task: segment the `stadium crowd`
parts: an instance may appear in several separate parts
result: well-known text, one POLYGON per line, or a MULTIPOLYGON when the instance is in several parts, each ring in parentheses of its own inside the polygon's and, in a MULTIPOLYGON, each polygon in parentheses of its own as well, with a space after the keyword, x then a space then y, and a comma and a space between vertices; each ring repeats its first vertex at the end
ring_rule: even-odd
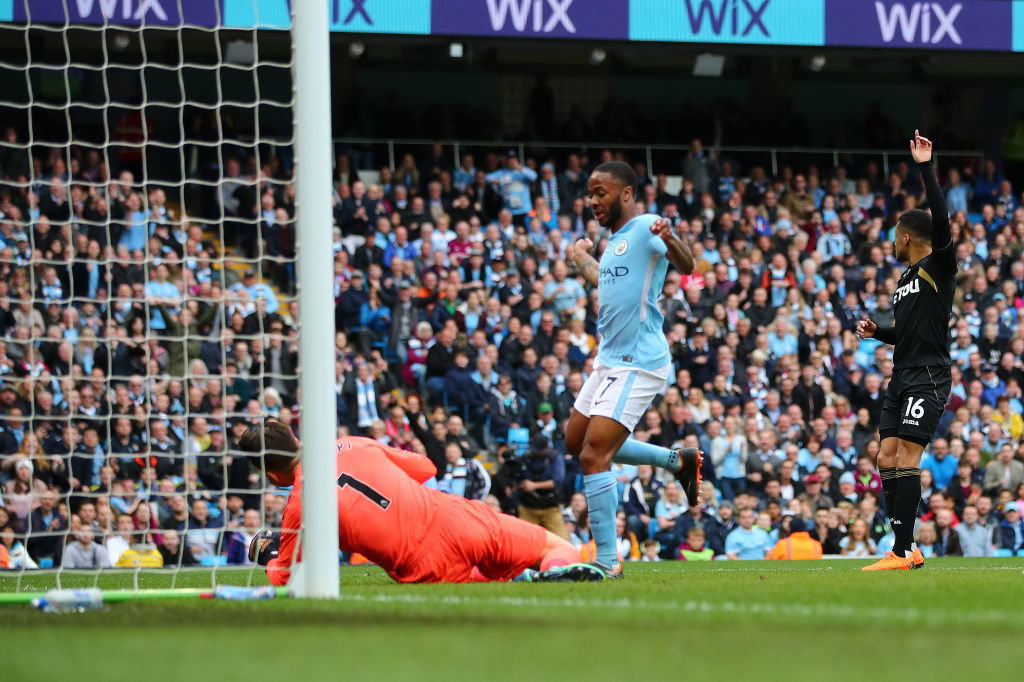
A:
MULTIPOLYGON (((224 161, 217 185, 190 216, 128 164, 108 164, 97 148, 27 150, 11 144, 0 155, 0 568, 248 563, 245 548, 259 528, 279 522, 285 498, 236 447, 248 424, 270 414, 299 432, 294 200, 289 168, 270 155, 235 154, 224 161)), ((698 268, 690 276, 670 271, 661 300, 676 374, 635 432, 635 438, 668 446, 698 446, 706 453, 703 501, 690 505, 671 478, 648 467, 614 466, 621 487, 620 554, 627 560, 880 555, 893 543, 872 458, 878 451, 876 425, 892 366, 889 347, 855 337, 854 324, 864 316, 892 325, 891 299, 901 267, 893 257, 890 232, 901 210, 923 204, 923 189, 912 165, 900 161, 886 177, 878 166, 781 168, 778 178, 707 151, 695 139, 683 163, 681 190, 670 194, 668 177, 636 164, 643 210, 665 216, 693 251, 698 268)), ((514 152, 451 160, 451 151, 436 144, 421 158, 406 153, 394 167, 361 174, 345 153, 338 155, 334 184, 335 379, 339 430, 426 454, 439 467, 435 485, 446 492, 484 500, 571 539, 586 557, 592 550, 577 460, 566 454, 562 429, 596 354, 596 294, 575 272, 570 245, 585 234, 602 250, 605 236, 584 201, 589 167, 617 157, 611 152, 522 159, 514 152)), ((924 461, 918 542, 926 556, 1014 554, 1024 549, 1024 425, 1021 383, 1024 371, 1024 202, 991 159, 979 167, 942 168, 960 269, 955 315, 949 330, 954 384, 946 412, 924 461)))

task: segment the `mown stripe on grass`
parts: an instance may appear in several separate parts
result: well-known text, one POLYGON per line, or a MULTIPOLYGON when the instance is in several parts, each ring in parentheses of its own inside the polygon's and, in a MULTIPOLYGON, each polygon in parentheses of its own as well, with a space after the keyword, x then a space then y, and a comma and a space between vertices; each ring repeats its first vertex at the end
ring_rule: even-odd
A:
MULTIPOLYGON (((871 561, 840 568, 833 566, 816 566, 803 562, 785 562, 786 565, 779 565, 784 562, 760 561, 747 561, 736 563, 722 561, 701 565, 687 566, 687 571, 662 569, 646 565, 643 573, 682 575, 689 573, 787 572, 846 572, 859 571, 862 565, 868 565, 871 561)), ((964 571, 985 572, 998 570, 1003 571, 1020 571, 1024 574, 1024 561, 1020 561, 1016 564, 967 566, 963 565, 939 565, 927 564, 923 570, 929 573, 939 571, 964 571)), ((913 575, 923 575, 914 571, 913 575)), ((625 571, 629 571, 627 562, 625 571)))
MULTIPOLYGON (((901 621, 913 623, 942 622, 949 616, 948 610, 933 608, 896 608, 855 605, 747 602, 696 600, 657 602, 624 598, 618 599, 582 599, 572 598, 548 599, 533 597, 479 597, 459 595, 437 596, 405 594, 387 594, 365 595, 347 593, 343 590, 340 599, 344 602, 375 604, 397 604, 435 606, 507 607, 536 610, 542 608, 602 609, 636 611, 663 611, 675 613, 689 613, 781 616, 799 618, 819 616, 830 618, 866 620, 901 621)), ((996 624, 1019 625, 1021 616, 1018 611, 997 609, 967 610, 957 613, 957 623, 996 624)))

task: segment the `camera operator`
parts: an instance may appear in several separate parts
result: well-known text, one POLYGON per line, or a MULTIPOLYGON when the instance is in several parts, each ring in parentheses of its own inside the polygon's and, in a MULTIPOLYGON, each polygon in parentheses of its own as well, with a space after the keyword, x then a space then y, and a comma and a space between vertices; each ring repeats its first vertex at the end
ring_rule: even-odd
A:
POLYGON ((531 437, 530 447, 523 458, 519 474, 518 491, 518 511, 520 519, 542 526, 559 537, 568 540, 568 534, 564 524, 559 505, 559 493, 563 484, 565 473, 564 459, 551 448, 549 440, 545 435, 538 433, 531 437))

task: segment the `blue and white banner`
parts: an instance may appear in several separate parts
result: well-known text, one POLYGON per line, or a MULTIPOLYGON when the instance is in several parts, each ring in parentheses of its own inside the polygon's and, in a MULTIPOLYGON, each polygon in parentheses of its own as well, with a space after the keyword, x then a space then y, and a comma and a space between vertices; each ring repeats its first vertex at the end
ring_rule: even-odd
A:
MULTIPOLYGON (((813 46, 867 47, 940 50, 1024 51, 1024 0, 300 0, 328 3, 330 31, 347 33, 503 37, 813 46)), ((291 0, 0 0, 0 22, 63 25, 184 26, 287 30, 291 22, 291 0)))

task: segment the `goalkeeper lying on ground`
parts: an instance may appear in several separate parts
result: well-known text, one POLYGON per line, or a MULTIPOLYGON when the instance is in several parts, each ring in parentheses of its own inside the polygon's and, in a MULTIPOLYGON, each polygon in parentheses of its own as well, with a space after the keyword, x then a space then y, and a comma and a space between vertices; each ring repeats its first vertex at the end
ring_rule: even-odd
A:
MULTIPOLYGON (((421 485, 436 474, 436 467, 424 456, 388 447, 369 438, 348 437, 337 440, 337 510, 339 521, 339 548, 347 552, 358 552, 380 566, 398 582, 450 582, 501 581, 519 578, 534 581, 587 581, 604 579, 603 571, 594 566, 581 563, 578 549, 541 527, 496 512, 483 503, 450 495, 421 485)), ((263 532, 250 545, 250 557, 266 566, 271 584, 284 585, 288 581, 301 525, 301 466, 298 454, 300 443, 285 425, 269 419, 262 428, 251 428, 239 439, 242 450, 263 457, 267 478, 277 486, 293 486, 283 516, 281 535, 263 532)))

